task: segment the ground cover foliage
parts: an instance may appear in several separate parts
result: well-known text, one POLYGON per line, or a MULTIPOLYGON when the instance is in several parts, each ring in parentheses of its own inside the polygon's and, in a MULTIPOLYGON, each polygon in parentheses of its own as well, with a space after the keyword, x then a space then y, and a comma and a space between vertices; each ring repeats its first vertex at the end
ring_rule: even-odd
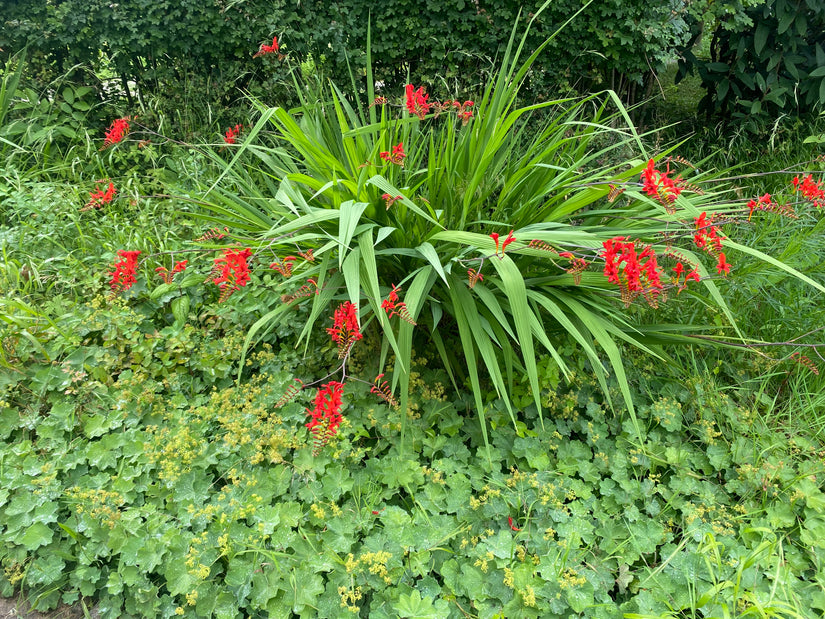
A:
MULTIPOLYGON (((348 391, 341 434, 316 458, 304 427, 306 398, 274 411, 273 407, 292 379, 296 353, 265 345, 249 359, 253 378, 236 387, 225 353, 239 350, 245 332, 227 321, 201 332, 192 327, 162 329, 142 311, 98 297, 75 308, 78 327, 71 331, 84 345, 52 364, 24 345, 17 348, 26 376, 4 372, 3 419, 3 595, 21 588, 40 609, 85 598, 105 616, 365 616, 410 617, 519 616, 722 616, 809 616, 825 608, 820 580, 825 500, 818 483, 824 454, 801 437, 790 441, 758 423, 758 412, 725 396, 711 374, 695 375, 684 383, 653 378, 655 366, 641 364, 633 377, 634 397, 645 432, 640 443, 633 425, 610 411, 585 362, 567 387, 550 378, 541 395, 554 416, 542 426, 529 414, 514 428, 502 406, 492 418, 493 467, 489 468, 479 427, 466 421, 470 398, 446 396, 447 375, 429 368, 427 355, 417 358, 409 431, 414 449, 399 452, 400 414, 377 402, 366 386, 348 391)), ((57 334, 49 347, 66 345, 57 334)))
MULTIPOLYGON (((8 164, 0 176, 0 335, 0 566, 0 595, 21 594, 41 610, 72 602, 110 617, 777 617, 815 617, 825 612, 822 378, 817 373, 822 308, 813 292, 822 282, 821 217, 789 185, 794 175, 823 172, 809 150, 760 151, 761 165, 782 174, 720 182, 720 189, 665 199, 641 189, 647 158, 638 157, 661 137, 635 133, 613 98, 578 102, 509 142, 490 110, 509 123, 526 114, 506 86, 435 117, 395 119, 394 101, 359 107, 333 88, 323 94, 328 116, 313 99, 292 114, 259 106, 260 122, 230 132, 220 147, 144 143, 146 136, 111 131, 106 140, 51 130, 53 107, 27 109, 43 132, 2 132, 8 164), (796 269, 796 275, 775 268, 756 251, 738 254, 729 280, 702 266, 701 281, 680 291, 677 303, 648 304, 639 294, 626 306, 601 272, 573 273, 566 261, 548 278, 530 272, 523 240, 501 250, 488 230, 536 232, 543 224, 521 203, 557 214, 545 240, 587 255, 616 233, 655 236, 679 219, 667 209, 717 209, 734 215, 719 231, 796 269), (390 346, 381 301, 410 271, 405 259, 440 282, 436 261, 464 292, 469 287, 449 242, 431 236, 423 222, 447 224, 487 260, 486 286, 475 281, 480 325, 470 339, 496 352, 473 379, 451 357, 476 355, 455 326, 443 328, 446 354, 426 336, 390 346), (553 354, 524 356, 524 340, 507 332, 515 304, 505 282, 519 279, 499 265, 521 260, 530 286, 556 298, 589 298, 588 309, 613 328, 615 353, 607 365, 587 347, 614 341, 577 323, 575 313, 551 333, 553 354), (348 300, 364 306, 363 335, 347 353, 341 427, 321 445, 305 424, 313 402, 311 390, 296 391, 294 378, 320 385, 342 361, 327 331, 333 307, 348 300), (251 246, 264 257, 296 218, 310 216, 322 224, 332 213, 336 226, 294 227, 322 267, 296 263, 294 279, 283 251, 269 270, 263 262, 224 287, 210 268, 251 246), (639 325, 673 325, 672 334, 694 329, 732 344, 731 317, 749 337, 784 345, 745 351, 703 347, 656 357, 639 325), (354 214, 360 204, 393 244, 381 258, 381 293, 360 290, 372 277, 367 260, 375 224, 354 214), (403 351, 404 407, 391 406, 374 393, 376 371, 395 364, 403 351), (284 284, 327 273, 344 281, 303 303, 281 298, 284 284), (111 285, 125 248, 142 253, 134 283, 111 285), (802 215, 745 205, 767 191, 802 215), (489 166, 514 180, 510 185, 463 174, 489 166), (517 165, 506 164, 525 145, 540 144, 517 165), (477 147, 482 165, 471 156, 480 136, 506 148, 477 147), (465 126, 455 109, 480 115, 465 126), (103 198, 108 181, 118 188, 115 197, 103 198), (590 234, 596 243, 574 246, 590 234), (508 379, 495 378, 499 362, 508 379)), ((733 162, 692 156, 700 181, 728 175, 733 162)), ((83 105, 59 115, 77 129, 83 105)), ((438 287, 419 304, 438 305, 438 287)))

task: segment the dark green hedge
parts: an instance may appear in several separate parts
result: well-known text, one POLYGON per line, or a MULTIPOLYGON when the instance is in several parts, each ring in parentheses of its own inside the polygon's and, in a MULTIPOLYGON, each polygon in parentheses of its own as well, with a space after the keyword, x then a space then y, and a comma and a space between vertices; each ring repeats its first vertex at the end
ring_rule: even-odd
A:
MULTIPOLYGON (((243 89, 274 103, 289 103, 282 82, 300 62, 341 84, 349 83, 350 67, 363 76, 368 25, 372 28, 372 54, 376 80, 384 81, 390 93, 408 81, 426 85, 436 97, 472 94, 495 66, 518 18, 521 32, 543 3, 506 0, 384 0, 378 4, 369 0, 304 0, 297 2, 278 0, 23 0, 0 3, 0 56, 12 54, 28 44, 28 57, 43 76, 57 76, 79 63, 93 67, 95 76, 105 76, 109 70, 117 91, 129 97, 126 107, 135 112, 134 90, 171 110, 217 104, 219 109, 229 106, 243 89), (261 43, 268 42, 277 34, 290 61, 281 63, 271 57, 251 58, 261 43), (125 91, 127 82, 140 88, 125 91)), ((632 102, 649 91, 650 76, 679 55, 700 72, 710 90, 709 109, 731 115, 804 111, 825 101, 823 39, 825 31, 825 3, 821 0, 622 0, 553 0, 536 18, 525 47, 532 51, 584 6, 582 13, 546 48, 530 76, 530 94, 538 99, 574 89, 585 91, 611 87, 632 102), (714 60, 698 61, 689 50, 703 23, 712 27, 714 60)))
POLYGON ((681 68, 682 75, 692 68, 697 70, 708 92, 700 105, 710 114, 719 114, 729 119, 748 122, 756 128, 785 114, 805 114, 825 107, 825 2, 821 0, 767 0, 743 12, 748 21, 724 19, 712 35, 710 60, 698 60, 690 51, 686 52, 681 68))
MULTIPOLYGON (((368 23, 372 23, 372 46, 376 78, 394 85, 410 80, 434 86, 446 78, 448 91, 471 90, 495 64, 520 12, 523 26, 541 6, 539 2, 440 0, 423 0, 417 3, 388 0, 378 3, 362 0, 284 2, 212 0, 23 0, 0 4, 0 46, 7 55, 29 44, 30 56, 59 73, 78 63, 109 64, 120 78, 136 81, 143 89, 180 89, 190 73, 211 78, 213 87, 222 83, 256 89, 273 77, 283 77, 283 68, 266 59, 251 60, 259 44, 278 34, 290 58, 299 61, 312 57, 324 74, 338 81, 349 80, 347 60, 355 67, 363 67, 368 23)), ((602 0, 592 3, 547 49, 532 79, 535 93, 569 87, 618 86, 643 83, 643 76, 669 58, 686 34, 685 10, 674 11, 671 2, 654 3, 622 0, 602 0)), ((528 39, 527 48, 534 48, 586 3, 581 0, 554 0, 538 18, 528 39)))

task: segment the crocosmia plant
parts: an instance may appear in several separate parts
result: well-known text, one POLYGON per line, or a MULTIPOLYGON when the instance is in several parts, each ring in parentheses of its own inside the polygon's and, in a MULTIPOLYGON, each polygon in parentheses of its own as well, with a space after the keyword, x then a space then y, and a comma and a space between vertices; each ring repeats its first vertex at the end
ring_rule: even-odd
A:
MULTIPOLYGON (((526 376, 534 406, 541 412, 541 388, 535 356, 544 350, 565 376, 571 372, 570 360, 561 352, 562 342, 574 342, 607 394, 609 374, 616 376, 626 408, 635 415, 618 342, 655 354, 659 345, 690 341, 689 334, 658 323, 656 311, 695 292, 714 305, 728 324, 729 337, 740 335, 717 282, 736 275, 736 251, 761 255, 729 238, 754 210, 772 203, 733 200, 686 160, 672 153, 650 154, 616 96, 608 92, 578 100, 556 99, 526 109, 517 106, 519 91, 540 49, 522 63, 515 34, 498 75, 477 99, 462 103, 415 84, 396 85, 400 96, 375 96, 368 73, 367 105, 333 87, 317 95, 326 105, 309 104, 293 111, 257 103, 260 118, 251 133, 268 133, 278 147, 258 146, 254 155, 233 158, 230 165, 216 152, 221 178, 202 198, 222 224, 259 235, 260 244, 251 251, 271 255, 283 277, 277 284, 283 306, 264 315, 248 336, 251 343, 260 329, 295 316, 292 307, 305 304, 310 310, 300 338, 305 342, 329 304, 338 304, 332 335, 345 358, 355 339, 355 307, 363 324, 377 330, 393 354, 393 367, 374 367, 374 392, 406 409, 412 345, 436 352, 455 385, 468 384, 476 396, 477 413, 484 415, 482 380, 487 381, 515 419, 517 414, 509 395, 516 375, 526 376), (314 261, 289 270, 278 255, 312 252, 314 261), (378 382, 387 372, 392 380, 378 382)), ((796 178, 793 187, 817 206, 821 198, 817 181, 796 178)))
MULTIPOLYGON (((546 352, 564 377, 585 362, 609 399, 608 376, 614 376, 634 423, 636 419, 619 343, 628 344, 655 356, 664 344, 692 341, 686 327, 678 332, 656 318, 663 305, 697 293, 727 322, 726 338, 741 336, 717 283, 736 275, 736 252, 745 252, 773 263, 824 291, 824 287, 786 266, 734 241, 736 229, 760 210, 796 216, 788 201, 775 195, 741 201, 675 153, 649 153, 618 98, 611 91, 576 100, 559 99, 519 108, 519 92, 541 47, 522 63, 515 32, 496 78, 487 85, 481 97, 463 101, 411 83, 395 85, 396 96, 376 96, 368 70, 366 104, 333 86, 314 95, 318 99, 291 111, 256 102, 259 119, 249 130, 247 142, 228 160, 223 148, 210 151, 220 173, 199 198, 218 225, 197 241, 230 242, 214 260, 207 281, 218 286, 220 303, 246 286, 256 265, 269 271, 268 282, 280 304, 261 317, 248 334, 247 347, 264 328, 305 316, 298 341, 307 344, 323 316, 332 314, 333 325, 325 328, 338 350, 341 378, 320 386, 310 425, 318 449, 338 430, 341 393, 348 378, 345 367, 353 347, 371 328, 382 342, 382 351, 362 379, 379 399, 407 411, 412 348, 434 351, 455 386, 470 385, 486 442, 484 392, 495 392, 515 422, 520 405, 543 411, 537 357, 546 352), (510 396, 516 376, 524 376, 531 399, 515 405, 510 396), (561 351, 573 343, 580 351, 574 361, 561 351), (242 250, 231 231, 243 230, 242 250)), ((127 290, 135 280, 137 254, 123 255, 113 274, 113 291, 127 290)), ((823 205, 822 183, 809 175, 788 185, 816 209, 823 205)), ((113 125, 108 141, 121 140, 129 125, 113 125)), ((255 55, 280 53, 276 39, 255 55)), ((287 400, 312 383, 288 389, 287 400)), ((233 129, 225 137, 229 144, 238 134, 233 129)), ((166 286, 174 274, 162 272, 166 286)))

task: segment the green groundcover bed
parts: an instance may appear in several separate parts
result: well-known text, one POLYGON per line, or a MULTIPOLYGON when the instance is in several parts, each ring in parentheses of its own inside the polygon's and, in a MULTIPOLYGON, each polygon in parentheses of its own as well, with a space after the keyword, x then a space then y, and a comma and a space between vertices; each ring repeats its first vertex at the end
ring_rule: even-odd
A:
MULTIPOLYGON (((5 597, 20 591, 40 610, 80 602, 108 617, 623 617, 813 617, 825 610, 822 565, 825 548, 825 497, 820 489, 824 453, 760 426, 755 408, 742 406, 720 391, 711 373, 682 381, 654 379, 656 368, 639 358, 630 377, 643 436, 604 404, 604 396, 584 366, 568 387, 560 386, 552 363, 542 360, 544 423, 527 406, 515 428, 503 404, 488 415, 490 448, 486 450, 470 395, 448 397, 447 376, 428 368, 428 354, 416 355, 404 449, 399 449, 400 416, 358 383, 345 394, 341 432, 316 455, 306 427, 308 394, 276 409, 299 361, 295 351, 264 344, 247 361, 249 377, 236 387, 231 356, 241 349, 244 333, 219 316, 206 317, 207 328, 157 328, 123 301, 98 297, 76 308, 70 337, 83 346, 57 364, 38 357, 24 339, 4 341, 8 359, 19 353, 25 372, 3 369, 0 462, 0 592, 5 597)), ((525 386, 513 399, 523 406, 533 400, 525 386)), ((351 359, 355 374, 364 359, 351 359)))

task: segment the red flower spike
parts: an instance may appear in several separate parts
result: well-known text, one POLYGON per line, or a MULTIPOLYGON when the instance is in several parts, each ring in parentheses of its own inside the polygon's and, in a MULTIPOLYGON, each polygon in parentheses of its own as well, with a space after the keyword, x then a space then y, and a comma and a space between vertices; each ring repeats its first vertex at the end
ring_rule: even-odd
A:
POLYGON ((90 192, 90 200, 81 210, 81 212, 96 208, 101 209, 103 205, 111 203, 117 191, 112 182, 109 180, 109 185, 105 192, 96 184, 94 192, 90 192))
POLYGON ((710 254, 714 254, 720 252, 722 248, 722 241, 725 237, 719 233, 718 229, 714 224, 715 214, 708 218, 706 212, 702 212, 699 217, 693 219, 697 228, 694 237, 694 241, 697 247, 706 251, 710 254))
POLYGON ((129 122, 132 118, 127 116, 113 121, 106 132, 103 144, 100 149, 102 151, 115 144, 121 142, 130 131, 130 127, 129 122))
POLYGON ((246 285, 250 280, 248 260, 253 254, 249 248, 237 251, 225 248, 223 256, 216 258, 213 267, 213 274, 208 280, 219 286, 221 293, 219 297, 219 303, 224 302, 235 291, 246 285))
POLYGON ((168 269, 164 266, 159 266, 155 270, 161 277, 164 283, 168 284, 172 283, 172 275, 168 271, 168 269))
POLYGON ((503 242, 501 248, 502 255, 506 252, 506 247, 514 241, 516 240, 514 236, 514 232, 515 231, 511 230, 506 238, 503 242))
POLYGON ((283 275, 284 277, 289 278, 291 275, 294 261, 296 260, 295 256, 288 256, 279 262, 274 262, 270 264, 270 268, 274 269, 283 275))
POLYGON ((718 258, 717 269, 717 273, 721 275, 722 274, 726 275, 729 274, 731 265, 726 262, 726 258, 724 253, 720 252, 718 258))
POLYGON ((289 386, 279 400, 274 404, 273 408, 277 409, 282 407, 286 404, 294 399, 300 392, 303 388, 303 382, 299 379, 296 378, 294 383, 289 386))
POLYGON ((111 283, 112 295, 114 296, 131 288, 136 281, 136 277, 138 265, 138 257, 142 252, 139 250, 128 251, 124 250, 118 250, 117 255, 121 257, 121 260, 114 263, 114 271, 109 273, 112 277, 111 283))
POLYGON ((625 242, 624 237, 617 237, 604 242, 601 256, 605 261, 604 274, 610 282, 618 285, 621 291, 622 299, 627 307, 638 296, 643 295, 650 306, 654 308, 658 306, 658 299, 662 292, 661 277, 656 255, 651 246, 645 247, 641 253, 637 255, 635 242, 629 241, 625 242))
POLYGON ((243 128, 243 124, 238 124, 233 128, 231 127, 226 130, 224 138, 224 142, 227 144, 236 144, 237 138, 240 134, 243 128))
POLYGON ((825 191, 822 187, 823 181, 814 181, 813 176, 809 173, 801 182, 797 176, 792 181, 796 191, 798 191, 817 208, 821 208, 825 207, 825 191))
POLYGON ((279 44, 276 36, 273 36, 272 45, 262 44, 258 51, 252 56, 255 58, 269 54, 277 54, 278 60, 282 60, 285 57, 280 52, 279 44))
POLYGON ((305 409, 312 420, 305 424, 314 438, 313 455, 317 456, 321 449, 335 436, 342 421, 340 410, 342 405, 343 383, 332 381, 318 389, 313 409, 305 409))
POLYGON ((333 327, 327 329, 333 342, 337 342, 338 346, 338 358, 343 359, 347 357, 354 343, 363 337, 358 323, 358 319, 356 307, 349 301, 345 301, 335 310, 333 318, 333 327))
POLYGON ((699 188, 688 184, 679 176, 670 179, 670 160, 668 160, 666 172, 655 169, 655 160, 650 159, 646 168, 641 172, 642 189, 644 193, 654 198, 665 207, 666 212, 672 214, 676 212, 674 203, 683 190, 687 189, 698 193, 702 193, 699 188))
POLYGON ((385 161, 401 166, 403 166, 403 161, 406 156, 403 147, 403 141, 392 148, 392 152, 383 151, 379 153, 379 157, 385 161))
POLYGON ((608 202, 612 203, 623 193, 626 191, 626 187, 619 187, 613 184, 608 184, 609 190, 607 197, 608 202))
POLYGON ((185 260, 175 263, 171 272, 164 266, 157 267, 155 270, 161 277, 166 284, 173 284, 174 274, 185 271, 188 261, 185 260))
POLYGON ((394 197, 387 193, 383 193, 381 197, 385 202, 386 210, 389 210, 392 205, 396 202, 402 199, 402 196, 396 196, 394 197))
POLYGON ((468 284, 470 289, 474 288, 477 282, 482 281, 483 283, 483 276, 479 270, 478 272, 473 269, 468 269, 468 284))
POLYGON ((512 516, 508 516, 508 524, 512 531, 518 531, 522 530, 519 527, 515 526, 512 516))
POLYGON ((581 281, 581 275, 586 269, 588 265, 584 258, 576 256, 570 252, 562 252, 558 254, 561 257, 569 259, 571 262, 570 266, 566 269, 567 273, 573 276, 574 280, 574 284, 579 285, 581 281))
POLYGON ((474 102, 468 100, 462 104, 457 101, 454 101, 453 104, 456 109, 456 114, 458 118, 462 121, 462 126, 467 125, 470 119, 474 116, 473 112, 470 108, 474 106, 474 102))
POLYGON ((314 263, 315 259, 312 247, 304 252, 298 251, 298 255, 308 262, 314 263))
POLYGON ((803 366, 807 368, 809 371, 818 376, 820 373, 818 368, 812 360, 808 357, 798 352, 795 352, 790 355, 790 359, 803 366))
POLYGON ((546 242, 536 239, 532 239, 528 245, 528 248, 533 249, 550 252, 552 253, 556 253, 556 250, 546 242))
POLYGON ((416 90, 412 84, 405 85, 406 102, 406 106, 409 113, 416 116, 422 121, 430 111, 430 105, 428 102, 428 95, 424 93, 423 85, 416 90))
POLYGON ((211 240, 219 240, 225 237, 228 231, 228 227, 224 227, 222 231, 217 228, 213 228, 203 235, 199 237, 194 240, 196 242, 203 242, 211 240))
POLYGON ((397 293, 399 289, 393 283, 392 288, 386 300, 382 301, 382 307, 388 315, 391 318, 397 315, 403 320, 414 326, 417 325, 416 324, 409 313, 405 303, 400 301, 397 293))
POLYGON ((380 374, 375 378, 374 383, 371 387, 370 392, 376 395, 381 399, 387 402, 390 407, 394 408, 398 408, 398 403, 393 396, 388 382, 380 380, 384 377, 384 374, 380 374))
MULTIPOLYGON (((295 300, 299 298, 303 298, 310 297, 317 293, 317 291, 313 293, 313 289, 308 285, 303 285, 297 290, 292 294, 288 294, 282 295, 281 299, 282 303, 288 304, 295 300)), ((307 280, 310 281, 314 284, 314 280, 307 280)))
POLYGON ((782 209, 778 205, 773 203, 770 194, 767 193, 762 196, 757 198, 757 200, 750 200, 747 205, 749 212, 748 221, 750 221, 754 210, 776 211, 782 209))

